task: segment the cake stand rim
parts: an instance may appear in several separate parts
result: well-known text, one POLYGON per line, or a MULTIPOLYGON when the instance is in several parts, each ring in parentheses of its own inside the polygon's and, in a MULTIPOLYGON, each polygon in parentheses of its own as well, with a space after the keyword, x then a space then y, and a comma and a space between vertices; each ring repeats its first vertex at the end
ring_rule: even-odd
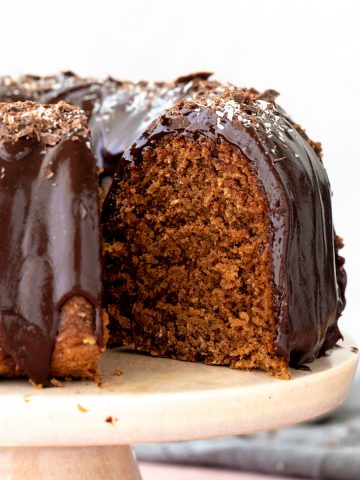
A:
POLYGON ((318 359, 312 365, 313 372, 294 372, 295 378, 288 381, 270 378, 264 373, 235 371, 222 367, 215 367, 131 354, 127 357, 121 354, 125 371, 124 377, 111 377, 106 388, 96 387, 89 382, 75 382, 59 389, 34 390, 24 381, 6 381, 0 385, 0 447, 31 446, 91 446, 190 440, 238 434, 247 434, 262 430, 280 428, 321 416, 331 411, 343 402, 349 392, 356 370, 359 359, 354 340, 346 335, 341 348, 334 349, 329 358, 318 359), (155 391, 165 386, 168 366, 172 365, 179 376, 183 370, 183 381, 193 387, 191 391, 155 391), (131 380, 125 368, 132 362, 133 372, 140 377, 132 382, 133 393, 124 393, 131 380), (221 388, 210 388, 205 382, 216 378, 223 383, 221 388), (205 383, 203 388, 194 389, 191 380, 205 383), (137 364, 144 366, 144 379, 138 369, 137 364), (148 392, 141 391, 147 385, 156 390, 148 392), (239 384, 226 384, 239 378, 239 384), (193 375, 192 379, 186 379, 186 375, 193 375), (119 392, 115 389, 120 385, 119 392))

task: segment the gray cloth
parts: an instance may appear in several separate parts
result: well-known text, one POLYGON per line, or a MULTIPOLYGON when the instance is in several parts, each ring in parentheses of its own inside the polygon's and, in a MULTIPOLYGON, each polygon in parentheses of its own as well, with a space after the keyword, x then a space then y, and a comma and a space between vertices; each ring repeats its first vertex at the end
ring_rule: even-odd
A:
POLYGON ((259 472, 273 474, 315 479, 330 480, 360 480, 360 377, 352 388, 351 394, 345 404, 328 417, 316 422, 302 424, 277 431, 260 433, 247 436, 229 437, 211 440, 160 444, 139 445, 135 447, 136 453, 140 460, 192 465, 198 465, 259 472))

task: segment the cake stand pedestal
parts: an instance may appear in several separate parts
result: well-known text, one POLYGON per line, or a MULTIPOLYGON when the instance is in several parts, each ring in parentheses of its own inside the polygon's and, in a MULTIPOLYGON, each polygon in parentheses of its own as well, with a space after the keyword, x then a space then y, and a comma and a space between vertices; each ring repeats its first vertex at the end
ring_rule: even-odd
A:
POLYGON ((135 480, 141 479, 130 445, 134 443, 176 441, 249 433, 283 427, 324 415, 337 407, 346 397, 351 385, 359 357, 352 340, 348 338, 330 354, 311 364, 311 371, 294 370, 292 379, 288 381, 273 378, 262 372, 235 371, 227 368, 156 358, 117 350, 106 352, 102 359, 102 383, 100 387, 91 382, 79 381, 65 383, 63 387, 39 390, 32 388, 27 381, 19 380, 0 381, 0 480, 9 480, 135 480))

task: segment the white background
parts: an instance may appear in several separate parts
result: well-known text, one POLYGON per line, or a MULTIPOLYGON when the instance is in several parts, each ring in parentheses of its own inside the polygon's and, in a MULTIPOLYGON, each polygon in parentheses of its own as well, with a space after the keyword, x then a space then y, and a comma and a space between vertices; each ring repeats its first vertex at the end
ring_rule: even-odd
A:
POLYGON ((1 1, 0 54, 0 74, 16 74, 27 73, 50 74, 66 68, 83 75, 102 76, 109 74, 125 79, 159 79, 170 80, 180 75, 199 70, 215 71, 218 78, 246 86, 254 86, 259 89, 273 88, 281 92, 280 102, 296 121, 304 125, 312 138, 322 142, 325 153, 324 161, 332 184, 335 221, 337 232, 345 238, 349 284, 347 292, 348 306, 341 322, 342 329, 353 334, 360 345, 360 141, 360 1, 356 0, 177 0, 70 0, 16 0, 1 1))

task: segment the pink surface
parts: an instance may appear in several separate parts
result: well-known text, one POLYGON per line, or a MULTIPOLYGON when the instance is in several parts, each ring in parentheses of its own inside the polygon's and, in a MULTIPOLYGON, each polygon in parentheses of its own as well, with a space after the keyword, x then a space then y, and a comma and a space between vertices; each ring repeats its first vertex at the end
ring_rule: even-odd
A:
POLYGON ((173 465, 166 465, 151 463, 140 462, 140 469, 143 480, 296 480, 289 477, 279 477, 243 472, 237 472, 217 469, 197 468, 188 467, 173 465))

